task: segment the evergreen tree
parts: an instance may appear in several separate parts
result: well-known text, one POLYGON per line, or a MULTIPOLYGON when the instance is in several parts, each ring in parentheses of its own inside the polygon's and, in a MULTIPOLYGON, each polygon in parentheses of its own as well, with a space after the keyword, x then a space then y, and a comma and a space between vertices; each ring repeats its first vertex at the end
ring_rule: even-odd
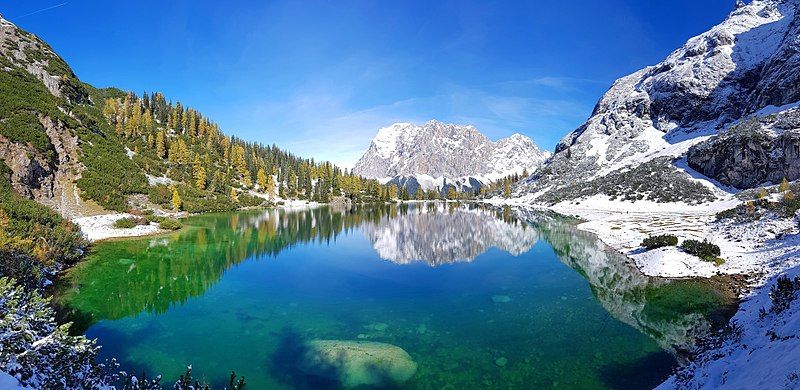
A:
POLYGON ((290 171, 287 181, 287 195, 291 198, 296 198, 297 196, 297 184, 298 178, 294 171, 290 171))
POLYGON ((156 152, 158 157, 163 158, 165 157, 166 151, 164 136, 164 132, 160 131, 156 133, 156 152))
POLYGON ((447 198, 450 200, 455 200, 458 198, 458 194, 455 188, 454 187, 450 187, 448 190, 448 193, 447 198))

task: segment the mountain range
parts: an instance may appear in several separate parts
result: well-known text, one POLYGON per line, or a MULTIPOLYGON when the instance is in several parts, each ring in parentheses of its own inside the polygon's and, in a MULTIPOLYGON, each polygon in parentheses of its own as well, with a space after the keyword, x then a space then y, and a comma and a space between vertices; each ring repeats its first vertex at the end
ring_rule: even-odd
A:
POLYGON ((358 161, 353 169, 356 174, 405 187, 413 194, 420 188, 424 190, 437 190, 445 194, 450 187, 462 192, 474 192, 482 186, 507 176, 533 172, 546 161, 550 153, 542 150, 528 137, 518 134, 494 142, 478 131, 474 126, 443 123, 432 119, 421 126, 408 123, 397 123, 379 130, 365 153, 358 161))

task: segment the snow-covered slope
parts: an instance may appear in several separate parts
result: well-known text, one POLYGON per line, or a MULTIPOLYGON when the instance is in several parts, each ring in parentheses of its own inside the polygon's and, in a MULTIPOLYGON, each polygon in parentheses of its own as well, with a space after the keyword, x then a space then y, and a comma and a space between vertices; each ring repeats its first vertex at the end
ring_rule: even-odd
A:
MULTIPOLYGON (((748 4, 741 2, 725 21, 706 32, 691 39, 662 62, 617 80, 598 103, 593 113, 586 123, 562 139, 552 160, 521 187, 523 192, 543 194, 576 183, 600 178, 613 172, 622 172, 661 157, 678 158, 691 147, 726 129, 729 125, 768 106, 781 106, 800 100, 800 53, 798 49, 800 26, 796 18, 800 0, 754 0, 748 4)), ((675 182, 672 177, 668 182, 653 182, 650 187, 668 187, 675 182)), ((574 191, 567 191, 550 201, 557 201, 574 191)))
POLYGON ((520 174, 524 171, 532 172, 542 165, 549 156, 548 152, 540 150, 531 139, 519 134, 493 142, 472 126, 448 124, 432 120, 420 126, 409 123, 399 123, 380 129, 366 152, 355 165, 354 170, 357 174, 372 178, 385 179, 404 177, 413 177, 424 189, 441 188, 445 179, 451 182, 457 179, 467 183, 473 178, 482 183, 498 179, 511 174, 520 174))

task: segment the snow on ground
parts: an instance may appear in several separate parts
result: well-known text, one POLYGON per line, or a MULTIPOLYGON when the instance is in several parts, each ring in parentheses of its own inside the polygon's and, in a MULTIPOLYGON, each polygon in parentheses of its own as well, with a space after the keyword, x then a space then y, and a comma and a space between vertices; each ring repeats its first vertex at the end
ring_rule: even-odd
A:
POLYGON ((151 223, 147 225, 138 225, 132 228, 126 229, 120 229, 113 226, 114 222, 120 219, 134 217, 132 214, 123 213, 108 214, 77 218, 71 221, 78 224, 86 239, 92 242, 110 238, 143 236, 163 232, 156 223, 151 223))
POLYGON ((281 208, 289 208, 293 209, 302 208, 312 208, 320 206, 321 204, 317 202, 311 201, 293 199, 289 199, 283 200, 278 198, 277 201, 279 202, 283 202, 283 204, 276 207, 281 208))
MULTIPOLYGON (((731 322, 737 324, 738 331, 734 333, 719 346, 702 354, 684 372, 672 376, 657 389, 788 389, 800 388, 800 317, 800 300, 795 292, 795 300, 781 313, 772 312, 770 290, 777 280, 773 279, 768 283, 758 288, 753 296, 743 302, 731 322), (766 312, 760 315, 762 309, 766 312)), ((791 278, 800 275, 800 267, 795 267, 785 273, 791 278)))
MULTIPOLYGON (((740 201, 730 196, 723 200, 703 205, 691 205, 683 203, 658 203, 646 201, 629 202, 613 201, 604 196, 595 196, 587 199, 563 202, 550 207, 540 206, 564 215, 574 216, 586 220, 577 227, 593 233, 609 246, 630 257, 645 275, 665 277, 709 277, 720 274, 736 274, 759 275, 764 278, 799 264, 800 260, 796 249, 800 243, 796 222, 791 219, 767 218, 753 223, 741 224, 730 222, 715 223, 716 213, 735 207, 740 201), (686 239, 707 240, 720 246, 724 263, 720 267, 687 254, 675 247, 646 251, 640 245, 647 236, 670 234, 677 236, 681 242, 686 239)), ((508 199, 491 198, 488 203, 530 207, 530 199, 525 197, 508 199)))
POLYGON ((7 373, 0 371, 0 389, 28 389, 28 387, 25 387, 19 384, 19 381, 14 377, 7 373))

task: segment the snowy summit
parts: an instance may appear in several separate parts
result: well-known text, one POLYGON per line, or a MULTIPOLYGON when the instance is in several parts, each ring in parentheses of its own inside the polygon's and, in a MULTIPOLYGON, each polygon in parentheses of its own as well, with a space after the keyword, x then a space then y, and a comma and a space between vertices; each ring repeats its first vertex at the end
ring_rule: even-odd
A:
POLYGON ((442 184, 448 181, 459 181, 469 184, 471 180, 474 184, 485 183, 509 175, 535 171, 549 158, 550 153, 542 150, 529 138, 518 133, 494 142, 478 131, 474 126, 442 123, 434 119, 420 126, 409 123, 397 123, 379 130, 368 149, 355 165, 354 172, 365 177, 387 180, 414 177, 424 189, 442 188, 442 184))

